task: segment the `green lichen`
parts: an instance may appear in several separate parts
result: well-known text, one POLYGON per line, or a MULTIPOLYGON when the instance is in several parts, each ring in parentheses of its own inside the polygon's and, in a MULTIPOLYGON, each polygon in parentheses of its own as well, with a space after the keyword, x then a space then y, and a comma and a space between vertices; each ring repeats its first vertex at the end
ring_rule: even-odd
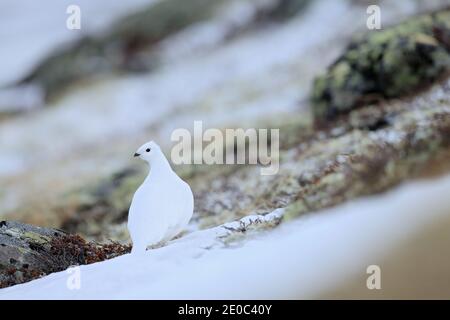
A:
POLYGON ((356 107, 383 99, 397 97, 410 93, 414 90, 435 80, 445 72, 450 70, 450 27, 448 22, 450 18, 450 10, 440 12, 412 18, 396 26, 378 31, 372 31, 366 34, 356 36, 349 45, 343 54, 330 66, 325 74, 316 78, 314 82, 312 97, 313 112, 317 120, 331 119, 356 107))
POLYGON ((30 241, 41 244, 44 244, 51 240, 50 239, 48 236, 47 236, 33 232, 27 231, 29 232, 24 232, 20 235, 23 237, 30 240, 28 241, 30 241))

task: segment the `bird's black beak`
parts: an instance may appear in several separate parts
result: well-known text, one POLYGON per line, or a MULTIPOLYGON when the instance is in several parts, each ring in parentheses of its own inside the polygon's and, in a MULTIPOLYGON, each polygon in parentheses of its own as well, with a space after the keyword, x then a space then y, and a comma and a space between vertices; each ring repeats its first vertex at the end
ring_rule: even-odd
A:
POLYGON ((141 155, 138 153, 134 153, 134 157, 137 157, 141 155))

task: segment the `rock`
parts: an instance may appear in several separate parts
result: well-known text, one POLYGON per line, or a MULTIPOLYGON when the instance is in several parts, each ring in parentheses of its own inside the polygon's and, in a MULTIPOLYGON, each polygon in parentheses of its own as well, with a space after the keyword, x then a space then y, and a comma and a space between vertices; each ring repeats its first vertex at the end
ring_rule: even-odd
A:
POLYGON ((387 98, 392 98, 411 93, 418 88, 428 84, 450 69, 450 9, 438 12, 411 18, 396 26, 358 36, 350 43, 344 53, 329 67, 325 74, 316 78, 314 83, 312 97, 313 111, 316 119, 320 121, 332 119, 337 115, 348 112, 354 108, 372 102, 387 98))
POLYGON ((116 243, 102 244, 102 245, 91 242, 87 242, 78 235, 69 234, 57 229, 47 228, 43 228, 12 221, 0 221, 0 288, 31 280, 53 272, 64 270, 71 266, 76 265, 87 264, 100 261, 111 258, 129 251, 131 247, 121 245, 116 243))

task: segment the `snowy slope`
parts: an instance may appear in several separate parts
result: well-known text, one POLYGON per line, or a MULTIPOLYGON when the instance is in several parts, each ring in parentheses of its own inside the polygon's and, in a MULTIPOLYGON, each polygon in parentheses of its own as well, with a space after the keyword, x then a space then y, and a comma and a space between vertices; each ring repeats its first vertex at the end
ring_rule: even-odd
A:
MULTIPOLYGON (((81 267, 81 289, 69 290, 66 284, 70 275, 66 272, 60 272, 32 282, 0 290, 0 299, 155 299, 172 298, 185 299, 210 298, 310 298, 317 297, 359 275, 364 274, 368 265, 381 263, 386 255, 396 251, 397 246, 420 232, 429 225, 450 218, 450 200, 447 196, 450 185, 450 175, 439 180, 417 183, 402 187, 387 194, 347 204, 325 212, 312 214, 282 225, 274 230, 255 237, 245 243, 225 247, 217 240, 228 232, 222 227, 192 233, 162 248, 149 251, 140 256, 125 255, 111 260, 81 267)), ((273 216, 282 213, 278 210, 273 216)))

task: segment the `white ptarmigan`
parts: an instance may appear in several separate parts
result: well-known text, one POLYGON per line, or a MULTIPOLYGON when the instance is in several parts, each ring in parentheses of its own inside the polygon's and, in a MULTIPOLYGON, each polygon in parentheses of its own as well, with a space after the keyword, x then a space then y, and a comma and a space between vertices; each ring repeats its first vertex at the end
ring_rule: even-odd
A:
POLYGON ((168 161, 158 145, 155 142, 151 141, 142 145, 136 152, 134 156, 142 159, 148 163, 150 167, 150 172, 140 187, 138 188, 133 197, 129 212, 128 221, 128 228, 133 244, 132 249, 132 253, 145 252, 147 247, 168 241, 180 233, 192 217, 194 201, 192 192, 190 186, 179 177, 172 169, 168 161))

